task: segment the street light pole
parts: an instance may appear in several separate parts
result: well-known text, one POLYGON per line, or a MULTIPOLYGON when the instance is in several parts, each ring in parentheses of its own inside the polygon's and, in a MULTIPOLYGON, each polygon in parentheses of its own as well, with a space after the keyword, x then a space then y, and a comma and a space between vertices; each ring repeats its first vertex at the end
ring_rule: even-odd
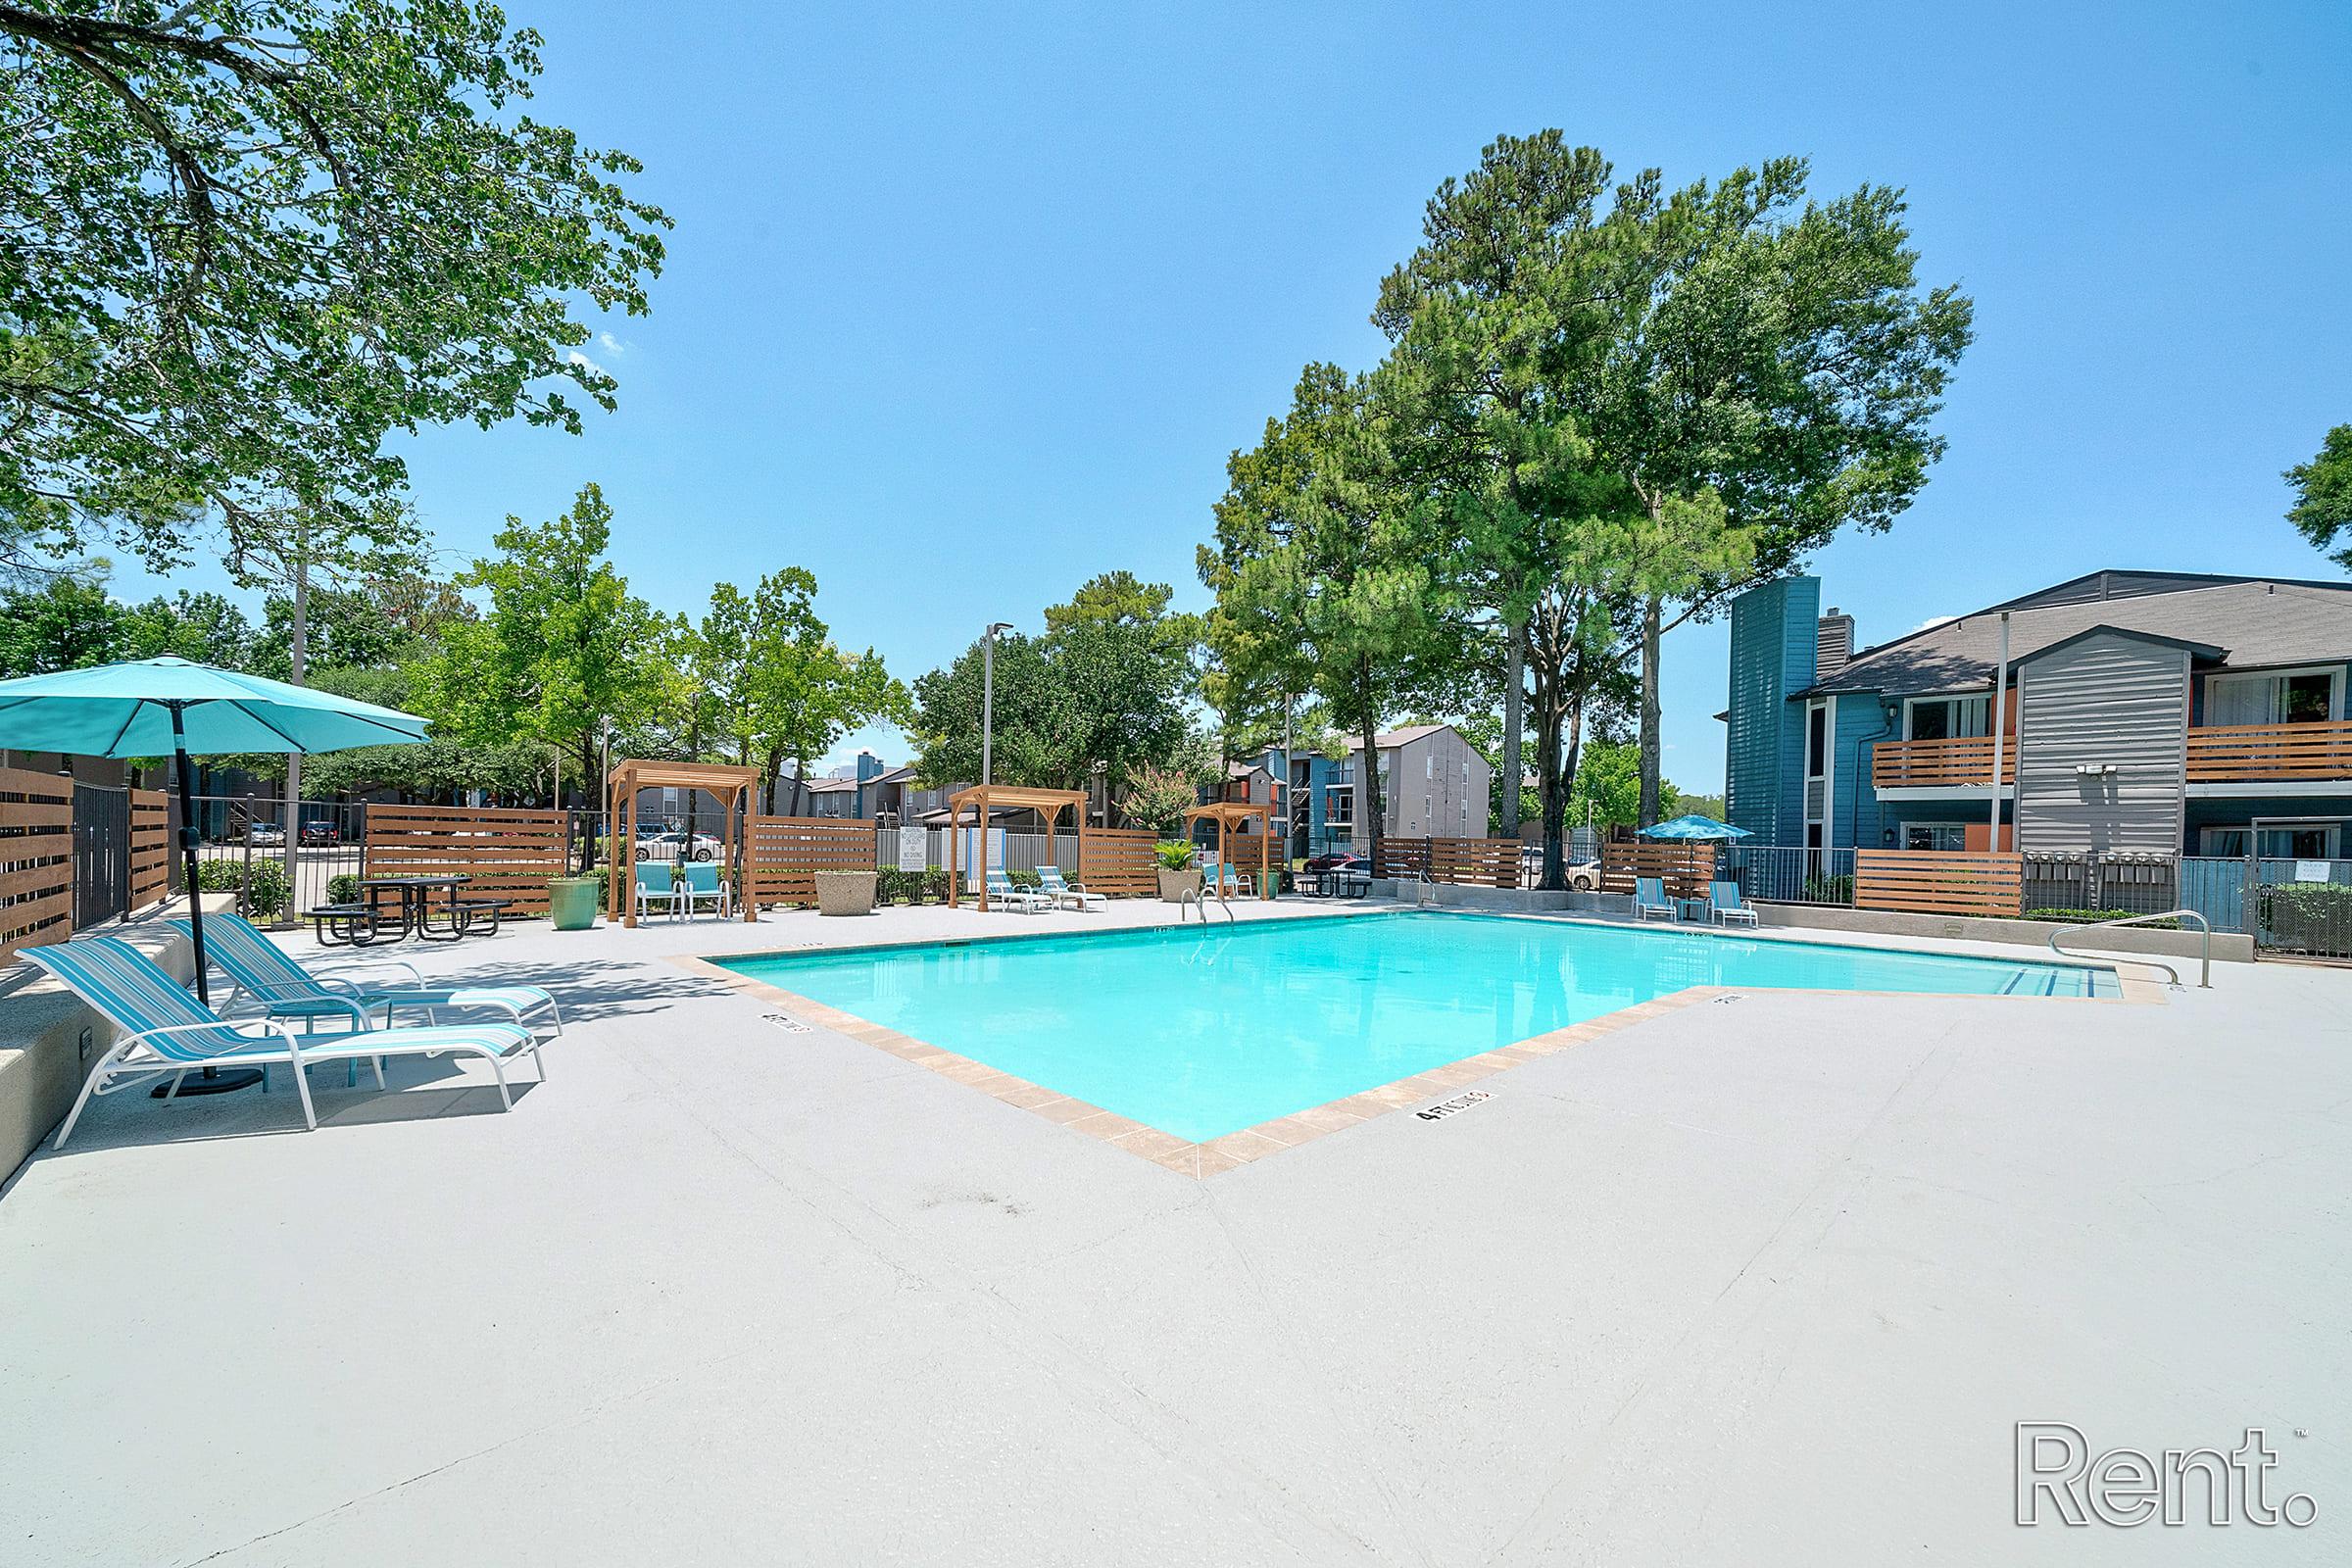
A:
POLYGON ((1010 623, 990 623, 984 633, 984 682, 983 754, 980 783, 985 787, 993 782, 993 656, 995 640, 999 633, 1013 630, 1010 623))

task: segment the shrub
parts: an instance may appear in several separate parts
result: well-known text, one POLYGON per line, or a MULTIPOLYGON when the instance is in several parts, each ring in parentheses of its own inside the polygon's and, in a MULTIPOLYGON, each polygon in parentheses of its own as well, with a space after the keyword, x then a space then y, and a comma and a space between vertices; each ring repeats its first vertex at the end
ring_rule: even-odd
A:
POLYGON ((1034 890, 1041 886, 1041 879, 1037 871, 1032 869, 1008 868, 1005 873, 1006 879, 1014 888, 1034 890))
POLYGON ((218 858, 198 861, 197 883, 200 892, 240 892, 244 884, 244 861, 234 858, 218 858))
POLYGON ((1158 864, 1165 869, 1181 871, 1192 868, 1196 847, 1188 840, 1163 840, 1154 845, 1154 854, 1158 864))
POLYGON ((254 859, 242 891, 241 904, 245 914, 254 919, 272 920, 285 911, 291 903, 292 888, 282 860, 273 859, 254 859))
POLYGON ((326 901, 332 904, 349 904, 359 902, 361 895, 361 878, 355 873, 340 873, 330 877, 327 883, 326 901))
MULTIPOLYGON (((2081 909, 2057 907, 2037 907, 2024 910, 2022 919, 2066 923, 2101 923, 2132 917, 2135 911, 2125 909, 2081 909)), ((2176 929, 2178 921, 2146 921, 2146 929, 2176 929)))
POLYGON ((1803 902, 1843 904, 1850 905, 1853 901, 1853 878, 1849 873, 1833 877, 1813 876, 1806 878, 1802 888, 1803 902))
POLYGON ((2263 885, 2257 895, 2257 912, 2263 940, 2269 945, 2304 952, 2340 952, 2352 943, 2352 884, 2300 882, 2263 885))
POLYGON ((951 881, 946 868, 932 868, 922 873, 921 896, 927 900, 944 904, 953 902, 951 881))
POLYGON ((879 903, 916 905, 922 903, 932 872, 884 867, 877 871, 877 899, 879 903))

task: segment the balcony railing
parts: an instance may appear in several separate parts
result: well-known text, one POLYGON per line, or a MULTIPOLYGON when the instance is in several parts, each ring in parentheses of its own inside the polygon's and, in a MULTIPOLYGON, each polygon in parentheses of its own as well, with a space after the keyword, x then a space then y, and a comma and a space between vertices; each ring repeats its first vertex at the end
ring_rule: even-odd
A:
MULTIPOLYGON (((1985 787, 1991 782, 1994 738, 1987 736, 1878 743, 1873 749, 1872 781, 1873 789, 1938 787, 1985 787)), ((2015 784, 2016 749, 2014 737, 2007 737, 2002 745, 2002 784, 2015 784)))
POLYGON ((2186 775, 2188 782, 2249 782, 2352 779, 2352 720, 2243 726, 2194 727, 2187 733, 2186 775))

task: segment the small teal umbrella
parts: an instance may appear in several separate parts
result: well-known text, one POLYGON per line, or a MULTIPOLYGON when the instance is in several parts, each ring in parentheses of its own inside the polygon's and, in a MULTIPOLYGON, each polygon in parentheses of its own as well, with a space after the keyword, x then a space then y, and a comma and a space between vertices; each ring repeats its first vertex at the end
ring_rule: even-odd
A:
POLYGON ((1640 836, 1654 840, 1685 841, 1727 841, 1751 836, 1748 830, 1739 828, 1700 814, 1688 814, 1639 830, 1640 836))
POLYGON ((160 658, 0 681, 0 747, 113 758, 172 756, 180 807, 180 842, 189 900, 197 992, 209 1004, 196 859, 189 754, 325 752, 371 745, 418 743, 428 739, 426 719, 319 691, 172 658, 160 658))

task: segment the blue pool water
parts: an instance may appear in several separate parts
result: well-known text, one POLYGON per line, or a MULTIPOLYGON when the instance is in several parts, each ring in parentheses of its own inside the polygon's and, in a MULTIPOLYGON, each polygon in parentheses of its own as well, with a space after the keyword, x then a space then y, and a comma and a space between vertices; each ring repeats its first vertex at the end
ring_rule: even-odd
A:
POLYGON ((2075 965, 1906 954, 1823 944, 1446 913, 1401 913, 964 943, 720 960, 735 970, 1188 1140, 1204 1141, 1692 986, 2081 996, 2117 994, 2113 971, 2075 965))

